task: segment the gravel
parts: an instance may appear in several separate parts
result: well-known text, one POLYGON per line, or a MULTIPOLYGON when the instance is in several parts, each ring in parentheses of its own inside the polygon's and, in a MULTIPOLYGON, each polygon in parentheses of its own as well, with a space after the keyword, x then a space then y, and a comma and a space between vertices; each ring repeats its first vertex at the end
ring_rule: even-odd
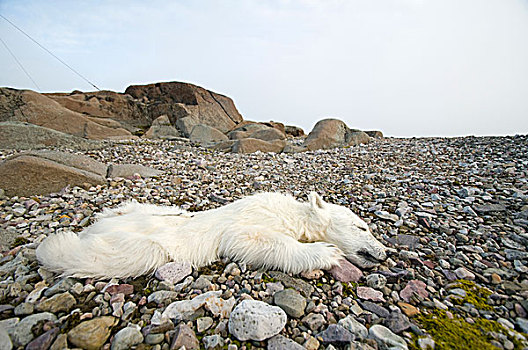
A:
MULTIPOLYGON (((270 341, 274 348, 287 343, 289 348, 345 348, 349 342, 357 348, 406 347, 418 338, 417 345, 434 344, 435 340, 422 326, 417 317, 438 310, 461 317, 471 323, 480 319, 497 320, 508 331, 492 333, 490 343, 506 349, 513 348, 513 337, 525 348, 528 325, 528 136, 494 137, 386 139, 348 148, 290 154, 256 153, 247 155, 219 152, 176 141, 133 141, 108 143, 106 148, 81 153, 106 163, 145 165, 161 172, 157 177, 108 178, 106 185, 67 188, 50 196, 7 197, 0 190, 0 235, 11 238, 1 242, 4 251, 0 258, 0 344, 61 347, 67 342, 70 347, 103 344, 104 349, 133 347, 160 350, 186 344, 193 348, 265 349, 270 341), (211 209, 259 191, 278 191, 292 194, 303 201, 310 191, 316 191, 330 202, 349 207, 368 223, 374 235, 391 249, 388 259, 379 266, 347 278, 325 271, 290 276, 279 272, 258 271, 225 259, 199 270, 175 266, 157 275, 133 279, 104 281, 64 278, 41 268, 35 258, 35 248, 48 235, 66 230, 78 232, 91 223, 96 213, 130 199, 145 203, 180 206, 190 212, 211 209), (279 304, 288 312, 286 325, 269 333, 273 340, 239 340, 229 330, 230 312, 245 300, 258 300, 268 305, 279 304), (474 286, 485 293, 484 304, 475 303, 465 286, 474 286), (198 296, 210 292, 213 300, 207 303, 198 296), (99 333, 85 334, 83 329, 100 329, 99 333), (286 300, 289 292, 298 301, 286 300)), ((0 160, 17 152, 13 150, 1 150, 0 160)))

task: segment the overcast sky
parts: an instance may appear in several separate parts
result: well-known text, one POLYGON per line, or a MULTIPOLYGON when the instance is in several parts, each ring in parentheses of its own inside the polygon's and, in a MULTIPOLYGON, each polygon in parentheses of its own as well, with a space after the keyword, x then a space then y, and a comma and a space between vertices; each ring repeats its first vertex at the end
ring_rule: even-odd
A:
MULTIPOLYGON (((352 128, 381 130, 388 136, 510 135, 528 133, 528 0, 298 0, 96 1, 50 1, 0 0, 0 13, 18 26, 102 89, 122 91, 129 85, 166 81, 190 82, 231 97, 245 119, 263 121, 272 120, 300 126, 309 131, 318 120, 329 117, 342 119, 352 128)), ((4 46, 0 44, 0 85, 48 92, 78 90, 89 91, 93 88, 0 18, 0 35, 41 89, 36 87, 15 62, 4 46)))

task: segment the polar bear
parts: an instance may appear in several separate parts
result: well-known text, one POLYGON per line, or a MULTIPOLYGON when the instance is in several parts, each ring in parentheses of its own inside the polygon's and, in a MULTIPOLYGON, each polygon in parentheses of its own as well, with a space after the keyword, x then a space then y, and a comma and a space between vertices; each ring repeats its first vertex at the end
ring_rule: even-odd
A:
POLYGON ((76 277, 113 278, 135 277, 154 272, 156 268, 170 261, 188 261, 195 267, 207 266, 222 257, 249 264, 256 268, 275 269, 294 274, 315 269, 329 269, 345 257, 362 267, 368 267, 386 258, 386 247, 374 238, 365 222, 345 207, 327 203, 317 193, 310 193, 308 202, 299 202, 291 196, 277 193, 260 193, 239 200, 219 208, 195 213, 186 212, 176 207, 128 202, 116 208, 104 210, 97 218, 96 222, 77 235, 72 232, 64 232, 47 237, 36 250, 38 260, 49 270, 76 277))

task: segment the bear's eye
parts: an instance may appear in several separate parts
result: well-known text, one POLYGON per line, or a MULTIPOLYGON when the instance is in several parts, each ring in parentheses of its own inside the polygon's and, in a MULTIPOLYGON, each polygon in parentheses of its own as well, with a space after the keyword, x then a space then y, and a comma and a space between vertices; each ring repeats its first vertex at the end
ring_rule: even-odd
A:
POLYGON ((367 231, 367 229, 365 227, 357 226, 356 227, 363 231, 367 231))

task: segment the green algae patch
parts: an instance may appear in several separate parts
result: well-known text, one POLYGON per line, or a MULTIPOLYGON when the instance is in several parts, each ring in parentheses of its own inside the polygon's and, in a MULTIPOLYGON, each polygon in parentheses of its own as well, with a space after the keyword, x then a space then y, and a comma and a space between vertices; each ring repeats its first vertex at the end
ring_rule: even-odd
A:
POLYGON ((355 291, 357 288, 357 283, 351 282, 342 282, 342 288, 343 286, 342 294, 343 292, 343 297, 353 297, 354 299, 356 298, 356 294, 355 291))
POLYGON ((450 289, 459 288, 466 292, 466 296, 463 298, 456 298, 451 299, 451 302, 456 305, 463 305, 467 303, 471 304, 480 310, 484 310, 493 311, 493 307, 488 304, 488 299, 492 292, 488 289, 478 286, 474 282, 465 280, 457 280, 454 285, 450 287, 450 289))
MULTIPOLYGON (((471 323, 459 316, 448 317, 445 310, 435 309, 419 315, 414 318, 429 335, 431 335, 435 343, 435 350, 494 350, 498 349, 490 343, 495 339, 492 335, 501 333, 514 343, 515 348, 522 348, 523 344, 517 339, 509 334, 508 330, 499 323, 495 321, 480 318, 471 323)), ((417 337, 414 337, 412 342, 409 347, 412 350, 416 350, 420 349, 417 342, 417 337)))

